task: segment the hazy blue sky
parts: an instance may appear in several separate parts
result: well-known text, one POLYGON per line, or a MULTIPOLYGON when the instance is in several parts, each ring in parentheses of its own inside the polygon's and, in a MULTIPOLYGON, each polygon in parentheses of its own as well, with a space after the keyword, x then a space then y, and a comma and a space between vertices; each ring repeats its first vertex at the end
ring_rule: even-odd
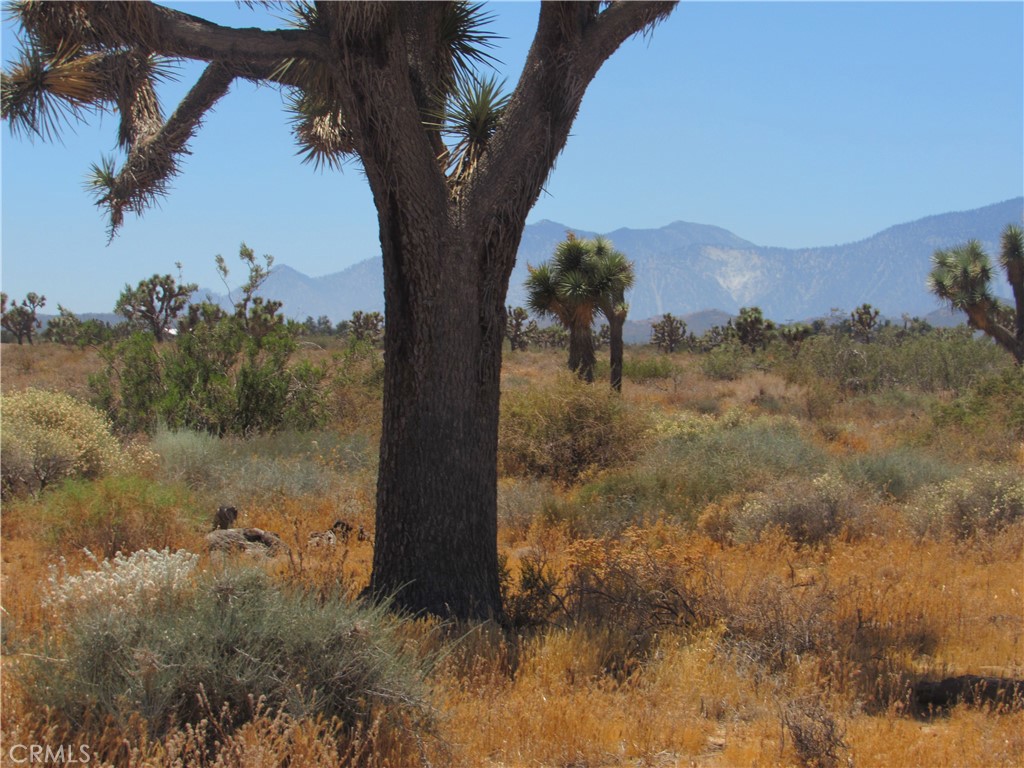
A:
MULTIPOLYGON (((613 56, 590 87, 568 145, 528 221, 549 219, 577 228, 607 233, 620 227, 655 228, 679 220, 718 225, 761 245, 800 247, 859 240, 889 226, 938 213, 972 209, 1024 194, 1024 2, 684 3, 650 37, 631 40, 613 56)), ((184 279, 217 289, 213 255, 221 253, 233 264, 241 241, 311 276, 331 273, 379 253, 376 217, 366 182, 354 163, 342 173, 317 172, 297 160, 278 91, 238 82, 205 121, 169 197, 141 219, 128 218, 117 240, 107 246, 105 221, 82 186, 89 165, 114 151, 117 119, 111 115, 65 133, 63 145, 14 139, 2 128, 2 288, 16 299, 33 290, 48 296, 47 312, 60 303, 77 312, 110 311, 123 285, 184 263, 184 279)), ((538 13, 536 3, 494 3, 495 31, 506 36, 497 52, 512 88, 527 51, 538 13)), ((271 18, 228 3, 180 3, 175 6, 224 24, 282 26, 271 18)), ((197 76, 194 67, 185 67, 163 103, 168 113, 197 76)), ((14 57, 13 29, 4 23, 3 59, 14 57)))

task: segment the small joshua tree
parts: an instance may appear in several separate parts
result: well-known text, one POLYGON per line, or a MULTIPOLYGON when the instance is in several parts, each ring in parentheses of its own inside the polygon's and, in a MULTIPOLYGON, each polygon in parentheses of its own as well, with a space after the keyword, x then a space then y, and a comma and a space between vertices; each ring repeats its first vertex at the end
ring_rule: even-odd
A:
POLYGON ((928 287, 935 295, 949 303, 951 307, 967 313, 969 326, 984 332, 1013 355, 1018 365, 1024 366, 1024 230, 1014 225, 1008 225, 1002 234, 1000 260, 1014 296, 1015 306, 1011 307, 999 301, 991 291, 993 268, 989 257, 976 239, 948 250, 937 250, 932 257, 933 267, 928 279, 928 287))
POLYGON ((511 351, 525 351, 528 347, 528 327, 527 322, 529 317, 527 311, 521 307, 509 307, 506 316, 506 338, 509 339, 511 351))
POLYGON ((864 303, 850 314, 850 321, 853 335, 857 339, 867 343, 869 342, 872 335, 878 324, 879 310, 875 309, 868 303, 864 303))
POLYGON ((355 341, 366 341, 376 345, 384 335, 384 317, 378 312, 365 313, 357 310, 353 312, 351 319, 348 324, 349 333, 355 341))
POLYGON ((740 308, 740 315, 732 323, 738 341, 752 352, 758 347, 765 349, 775 329, 774 323, 764 318, 762 311, 759 307, 740 308))
POLYGON ((184 310, 192 293, 198 289, 197 284, 180 284, 169 274, 161 276, 155 274, 150 278, 140 281, 134 289, 127 284, 118 299, 114 309, 115 313, 123 316, 131 323, 137 323, 151 330, 157 341, 163 341, 168 330, 177 316, 184 310))
POLYGON ((685 340, 686 332, 686 323, 682 320, 675 317, 670 313, 665 313, 660 321, 652 325, 652 331, 651 342, 661 351, 667 353, 675 352, 685 340))

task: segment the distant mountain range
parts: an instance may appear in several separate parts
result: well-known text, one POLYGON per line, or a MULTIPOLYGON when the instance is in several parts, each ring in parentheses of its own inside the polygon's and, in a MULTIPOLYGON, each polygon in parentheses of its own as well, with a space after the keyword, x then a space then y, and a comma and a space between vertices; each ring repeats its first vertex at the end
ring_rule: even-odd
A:
MULTIPOLYGON (((782 323, 827 315, 833 307, 847 312, 867 301, 887 316, 927 315, 939 308, 939 303, 928 291, 925 284, 933 251, 978 238, 993 258, 998 254, 1000 234, 1007 224, 1024 222, 1024 197, 965 212, 942 214, 891 227, 860 242, 826 247, 789 249, 757 245, 719 227, 678 221, 658 229, 620 229, 606 234, 614 245, 636 263, 636 284, 627 296, 632 319, 652 318, 667 312, 682 316, 712 309, 734 315, 742 306, 759 306, 767 317, 782 323)), ((342 271, 313 278, 287 266, 276 266, 261 292, 283 302, 284 315, 301 320, 325 315, 335 322, 350 317, 354 310, 384 311, 382 263, 380 257, 364 260, 342 271)), ((523 286, 528 266, 546 261, 569 229, 586 238, 596 234, 546 220, 525 227, 506 303, 513 306, 526 304, 523 286)), ((1009 287, 1001 277, 996 283, 1000 292, 1009 297, 1009 287)), ((215 300, 229 303, 227 297, 206 291, 215 300)))

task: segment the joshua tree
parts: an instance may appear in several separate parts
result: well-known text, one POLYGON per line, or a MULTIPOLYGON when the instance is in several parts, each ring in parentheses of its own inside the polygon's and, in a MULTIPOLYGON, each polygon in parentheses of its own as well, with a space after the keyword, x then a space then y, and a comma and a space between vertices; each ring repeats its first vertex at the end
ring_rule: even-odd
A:
POLYGON ((524 350, 528 348, 527 322, 529 318, 526 310, 521 307, 508 307, 506 318, 506 337, 509 341, 511 351, 524 350))
POLYGON ((608 321, 611 368, 611 387, 621 390, 623 350, 623 325, 629 309, 623 295, 634 282, 633 265, 604 238, 599 237, 589 240, 578 238, 570 232, 566 240, 558 245, 550 262, 530 270, 526 285, 530 309, 538 315, 553 317, 568 331, 570 339, 569 368, 587 382, 593 382, 593 369, 596 362, 594 337, 592 331, 595 314, 600 311, 608 321))
POLYGON ((195 284, 187 284, 179 285, 171 275, 155 275, 150 278, 140 281, 134 289, 127 284, 118 299, 114 309, 115 313, 123 316, 131 323, 141 324, 151 330, 157 341, 163 341, 168 330, 177 316, 182 312, 188 303, 189 298, 199 287, 195 284))
POLYGON ((734 321, 730 321, 738 341, 752 352, 759 346, 764 349, 767 345, 776 327, 773 322, 764 318, 761 309, 757 307, 745 308, 740 308, 740 314, 734 321))
POLYGON ((352 338, 356 341, 366 341, 372 344, 377 344, 384 334, 384 317, 378 312, 372 312, 366 313, 358 310, 353 312, 351 319, 348 324, 348 330, 352 338))
POLYGON ((948 250, 937 250, 932 258, 933 267, 928 279, 929 288, 939 298, 949 302, 952 307, 966 313, 970 327, 983 331, 1012 354, 1018 364, 1024 366, 1024 231, 1018 226, 1008 225, 1002 234, 1000 261, 1012 290, 1016 306, 1011 307, 999 301, 991 292, 991 282, 994 271, 989 257, 976 239, 948 250))
POLYGON ((230 28, 147 2, 17 2, 11 9, 23 28, 29 48, 3 78, 3 115, 14 129, 49 137, 60 128, 64 117, 94 110, 120 112, 119 140, 128 157, 120 169, 112 159, 98 164, 92 178, 98 201, 109 212, 112 235, 123 224, 125 213, 143 213, 165 192, 192 135, 237 77, 283 89, 295 119, 294 132, 307 161, 331 168, 358 156, 377 208, 384 269, 386 316, 384 395, 371 592, 395 595, 395 606, 462 618, 495 616, 501 613, 497 545, 497 447, 501 356, 507 286, 527 217, 567 139, 586 90, 602 65, 627 38, 650 29, 674 10, 673 2, 552 2, 540 4, 536 33, 518 83, 493 120, 461 121, 459 102, 486 101, 487 81, 473 74, 492 42, 481 6, 451 2, 294 3, 291 30, 230 28), (206 61, 207 67, 169 119, 159 109, 155 84, 167 58, 206 61))
POLYGON ((15 303, 8 309, 8 295, 4 293, 0 294, 0 325, 15 336, 20 346, 26 340, 32 345, 35 332, 41 326, 41 322, 37 317, 37 311, 45 305, 46 297, 30 291, 20 305, 15 303))
POLYGON ((671 353, 676 351, 686 338, 686 323, 682 320, 675 317, 670 313, 665 313, 660 321, 652 325, 651 343, 664 353, 671 353))
POLYGON ((850 323, 854 337, 868 343, 877 325, 880 312, 867 303, 864 303, 850 314, 850 323))
POLYGON ((623 337, 623 329, 628 311, 628 305, 625 301, 625 291, 632 287, 635 279, 634 265, 621 253, 613 249, 610 242, 601 236, 591 241, 592 256, 596 262, 595 279, 595 288, 597 292, 597 306, 608 321, 610 358, 610 378, 611 388, 621 392, 624 344, 623 337))
POLYGON ((805 323, 795 323, 780 327, 779 332, 781 337, 788 347, 792 350, 794 357, 798 354, 803 342, 808 338, 815 333, 815 329, 805 323))

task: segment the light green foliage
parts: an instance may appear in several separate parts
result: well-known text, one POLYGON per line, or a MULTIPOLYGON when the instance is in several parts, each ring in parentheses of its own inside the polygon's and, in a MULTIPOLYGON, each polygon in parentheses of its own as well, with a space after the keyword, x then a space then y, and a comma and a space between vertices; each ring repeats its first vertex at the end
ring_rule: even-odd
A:
POLYGON ((956 468, 923 452, 909 448, 898 448, 887 452, 859 455, 845 462, 842 468, 843 476, 850 481, 862 484, 896 500, 904 500, 918 488, 944 480, 957 472, 956 468))
POLYGON ((140 549, 178 546, 202 527, 204 515, 197 515, 195 500, 182 486, 162 484, 138 475, 117 475, 91 480, 76 479, 67 481, 35 502, 24 502, 15 508, 17 519, 24 522, 57 553, 85 549, 109 557, 118 552, 129 553, 140 549))
POLYGON ((798 354, 778 363, 775 368, 789 381, 811 386, 825 382, 833 383, 843 394, 876 392, 895 388, 902 388, 928 392, 965 390, 978 376, 1005 368, 1008 362, 1006 355, 987 339, 976 337, 966 328, 937 329, 921 334, 910 334, 901 329, 889 327, 877 331, 870 345, 858 343, 846 334, 817 334, 803 341, 798 354))
POLYGON ((37 492, 54 483, 72 477, 92 478, 124 468, 127 460, 116 438, 112 435, 110 425, 101 412, 65 394, 34 389, 30 389, 0 397, 0 410, 2 414, 2 432, 0 436, 0 450, 3 456, 2 469, 2 486, 4 495, 37 492))
POLYGON ((108 717, 122 729, 139 713, 154 736, 227 710, 221 725, 229 732, 257 714, 259 702, 272 710, 279 708, 294 716, 337 717, 344 726, 368 726, 378 717, 389 728, 405 718, 425 719, 427 711, 422 684, 424 665, 400 640, 401 620, 389 615, 387 607, 354 604, 334 595, 311 595, 275 586, 262 571, 231 568, 217 573, 193 574, 189 558, 162 552, 121 559, 93 574, 57 581, 52 588, 50 623, 54 629, 31 660, 16 670, 30 707, 47 708, 49 721, 87 735, 90 727, 103 728, 108 717), (92 600, 92 610, 58 611, 71 595, 92 592, 102 584, 116 597, 112 601, 92 600), (131 574, 144 581, 137 590, 124 578, 131 574))

